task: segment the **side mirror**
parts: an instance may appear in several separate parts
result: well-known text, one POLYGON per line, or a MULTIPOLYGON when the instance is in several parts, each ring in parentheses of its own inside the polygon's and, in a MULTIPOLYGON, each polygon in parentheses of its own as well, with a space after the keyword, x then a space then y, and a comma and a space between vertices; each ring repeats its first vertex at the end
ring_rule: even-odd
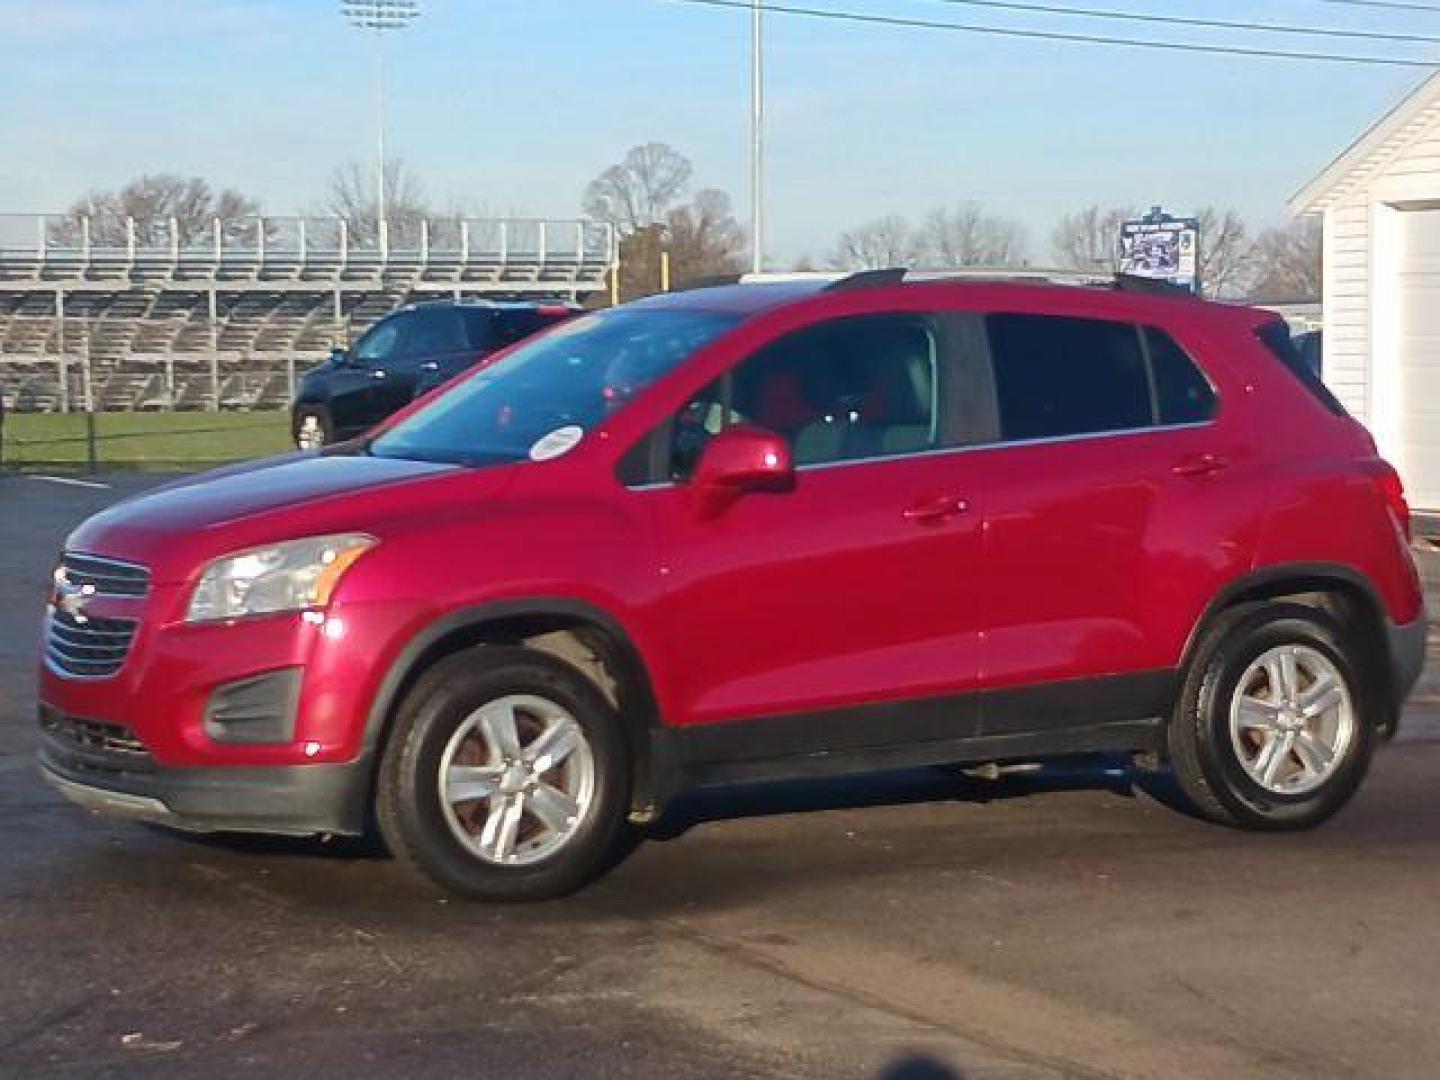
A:
POLYGON ((722 513, 742 495, 748 492, 788 490, 794 486, 795 476, 792 450, 781 435, 753 425, 739 424, 726 429, 714 437, 703 451, 692 480, 696 511, 703 518, 713 518, 722 513))
POLYGON ((347 366, 351 363, 349 351, 345 348, 337 345, 332 347, 330 354, 330 361, 334 366, 341 367, 347 366))

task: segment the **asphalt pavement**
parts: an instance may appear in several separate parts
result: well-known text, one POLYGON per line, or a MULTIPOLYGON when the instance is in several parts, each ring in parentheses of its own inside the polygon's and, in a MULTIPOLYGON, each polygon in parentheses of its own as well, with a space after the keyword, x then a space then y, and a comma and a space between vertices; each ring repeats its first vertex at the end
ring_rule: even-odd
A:
POLYGON ((50 561, 71 524, 150 480, 129 478, 90 488, 20 476, 0 479, 0 1076, 398 1076, 567 1077, 966 1077, 972 1080, 1071 1077, 1435 1077, 1440 1051, 1434 994, 1440 962, 1440 689, 1434 670, 1353 806, 1329 826, 1303 835, 1257 836, 1217 828, 1177 814, 1134 788, 1130 774, 1094 765, 1005 781, 960 780, 929 770, 858 780, 735 789, 691 799, 664 831, 603 882, 571 900, 529 907, 490 907, 448 900, 411 883, 383 855, 314 842, 206 841, 89 817, 48 790, 32 769, 36 629, 50 561))

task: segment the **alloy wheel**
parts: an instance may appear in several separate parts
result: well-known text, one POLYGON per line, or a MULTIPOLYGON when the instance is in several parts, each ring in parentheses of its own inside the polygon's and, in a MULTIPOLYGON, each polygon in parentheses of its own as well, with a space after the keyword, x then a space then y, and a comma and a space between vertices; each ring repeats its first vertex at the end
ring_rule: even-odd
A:
POLYGON ((1230 710, 1230 738, 1238 760, 1250 779, 1270 793, 1285 796, 1305 795, 1324 785, 1340 767, 1355 739, 1357 719, 1351 691, 1343 671, 1331 658, 1313 647, 1291 644, 1268 649, 1248 666, 1235 689, 1230 710))
POLYGON ((489 863, 504 866, 531 866, 550 858, 574 838, 590 811, 596 791, 595 757, 581 725, 568 710, 550 699, 534 695, 511 695, 486 703, 466 717, 449 740, 440 763, 438 790, 443 812, 452 833, 469 852, 489 863))

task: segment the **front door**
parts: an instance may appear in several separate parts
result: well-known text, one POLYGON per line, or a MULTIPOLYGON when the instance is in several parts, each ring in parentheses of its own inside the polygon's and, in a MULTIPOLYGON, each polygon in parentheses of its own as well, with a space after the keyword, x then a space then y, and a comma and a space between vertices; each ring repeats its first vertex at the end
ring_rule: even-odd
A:
POLYGON ((386 318, 367 331, 353 347, 347 364, 336 371, 331 381, 330 410, 336 433, 342 437, 349 437, 369 429, 384 415, 378 412, 377 399, 380 384, 386 379, 389 367, 396 362, 401 353, 408 313, 401 313, 386 318))
POLYGON ((689 726, 782 717, 751 725, 722 725, 754 741, 755 757, 802 752, 819 744, 837 750, 955 738, 974 734, 981 629, 976 602, 981 513, 965 453, 945 452, 967 439, 957 410, 952 408, 954 322, 920 314, 860 316, 826 323, 781 338, 753 355, 691 402, 667 432, 673 480, 634 492, 653 509, 662 542, 664 595, 656 638, 667 654, 655 667, 670 681, 661 689, 671 723, 689 726), (747 494, 713 520, 697 516, 686 480, 708 437, 732 422, 748 422, 785 435, 793 447, 798 477, 791 491, 747 494))

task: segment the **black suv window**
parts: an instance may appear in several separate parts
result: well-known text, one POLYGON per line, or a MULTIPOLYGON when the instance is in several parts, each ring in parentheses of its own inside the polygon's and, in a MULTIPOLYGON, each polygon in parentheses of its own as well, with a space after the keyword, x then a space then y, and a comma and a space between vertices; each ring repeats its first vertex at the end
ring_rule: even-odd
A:
POLYGON ((504 310, 497 314, 495 322, 495 348, 504 348, 538 331, 553 320, 545 317, 540 311, 532 309, 504 310))
POLYGON ((439 307, 418 310, 411 313, 403 350, 405 356, 416 357, 436 356, 465 351, 469 346, 460 313, 453 307, 439 307))
POLYGON ((398 356, 405 328, 411 316, 406 313, 391 316, 380 322, 363 335, 356 344, 354 351, 355 358, 362 363, 378 364, 391 360, 398 356))
POLYGON ((707 440, 730 423, 753 423, 787 437, 799 466, 919 452, 939 446, 939 348, 937 335, 926 318, 906 315, 856 317, 827 323, 794 333, 762 349, 692 400, 674 420, 668 472, 673 479, 690 475, 707 440))
POLYGON ((1193 360, 1166 332, 1125 323, 1081 318, 1027 315, 991 315, 987 321, 1003 439, 1010 441, 1063 437, 1204 422, 1214 417, 1216 393, 1193 360))

